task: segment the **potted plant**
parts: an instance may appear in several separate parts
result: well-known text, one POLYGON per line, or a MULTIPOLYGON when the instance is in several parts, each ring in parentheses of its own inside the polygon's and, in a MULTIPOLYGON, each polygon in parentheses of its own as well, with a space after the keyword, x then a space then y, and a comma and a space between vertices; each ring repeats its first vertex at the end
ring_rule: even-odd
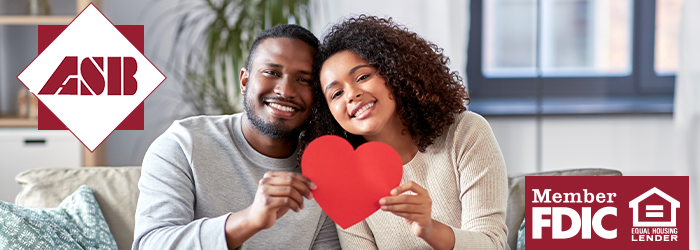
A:
POLYGON ((180 3, 182 6, 176 14, 176 25, 177 29, 171 55, 176 60, 181 58, 185 61, 178 64, 177 70, 181 74, 178 80, 184 87, 183 98, 198 114, 228 114, 242 111, 242 98, 239 86, 239 71, 245 64, 249 49, 258 33, 267 28, 280 24, 295 23, 306 27, 310 25, 310 14, 308 10, 309 0, 201 0, 191 1, 187 4, 180 3))

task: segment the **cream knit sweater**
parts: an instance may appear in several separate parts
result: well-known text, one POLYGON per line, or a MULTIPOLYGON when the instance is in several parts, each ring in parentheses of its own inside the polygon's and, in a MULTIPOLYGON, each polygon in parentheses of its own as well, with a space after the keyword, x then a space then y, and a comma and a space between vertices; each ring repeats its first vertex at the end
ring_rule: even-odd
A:
MULTIPOLYGON (((507 228, 505 224, 505 218, 507 198, 507 178, 504 160, 499 147, 487 121, 478 114, 467 111, 455 116, 455 123, 424 152, 418 152, 410 162, 403 166, 403 174, 402 183, 413 181, 427 189, 432 200, 432 218, 451 227, 455 235, 455 249, 508 249, 506 242, 507 236, 507 228)), ((365 220, 345 230, 337 226, 342 249, 430 249, 429 245, 412 233, 409 224, 402 218, 390 213, 379 210, 365 220)))

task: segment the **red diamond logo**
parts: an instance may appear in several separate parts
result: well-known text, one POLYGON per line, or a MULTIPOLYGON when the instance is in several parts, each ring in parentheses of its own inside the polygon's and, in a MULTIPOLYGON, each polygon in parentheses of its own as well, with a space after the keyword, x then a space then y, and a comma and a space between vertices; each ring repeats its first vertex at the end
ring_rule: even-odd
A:
POLYGON ((17 78, 91 151, 101 144, 166 78, 94 5, 90 4, 65 29, 17 78))

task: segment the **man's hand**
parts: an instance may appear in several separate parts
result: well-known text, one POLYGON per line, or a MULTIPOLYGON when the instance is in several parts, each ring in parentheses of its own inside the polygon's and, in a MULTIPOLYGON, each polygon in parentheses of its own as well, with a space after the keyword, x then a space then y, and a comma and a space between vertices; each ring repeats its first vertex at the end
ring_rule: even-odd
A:
POLYGON ((289 172, 267 172, 259 182, 253 203, 247 208, 241 211, 235 212, 228 217, 225 228, 228 248, 234 249, 240 246, 248 239, 261 230, 271 228, 277 220, 290 210, 297 212, 304 208, 303 201, 303 197, 312 200, 313 196, 310 190, 316 190, 317 186, 305 177, 300 174, 289 172))
POLYGON ((291 172, 267 172, 259 182, 257 191, 252 205, 247 209, 248 221, 252 227, 263 229, 267 229, 273 226, 276 220, 283 216, 290 209, 297 212, 304 208, 304 202, 303 197, 312 200, 313 196, 310 190, 316 189, 316 185, 300 174, 291 172))

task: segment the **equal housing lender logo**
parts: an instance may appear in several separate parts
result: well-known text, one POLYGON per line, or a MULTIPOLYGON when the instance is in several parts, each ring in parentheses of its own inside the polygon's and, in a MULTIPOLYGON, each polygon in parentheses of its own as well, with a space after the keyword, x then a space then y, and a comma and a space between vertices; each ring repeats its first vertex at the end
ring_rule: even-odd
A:
POLYGON ((527 176, 526 181, 526 249, 532 249, 689 249, 689 177, 685 176, 527 176))
POLYGON ((143 25, 114 25, 91 3, 68 25, 39 25, 39 56, 17 77, 39 100, 39 130, 55 130, 68 129, 92 152, 116 129, 132 130, 143 129, 143 102, 166 78, 143 54, 143 25))

